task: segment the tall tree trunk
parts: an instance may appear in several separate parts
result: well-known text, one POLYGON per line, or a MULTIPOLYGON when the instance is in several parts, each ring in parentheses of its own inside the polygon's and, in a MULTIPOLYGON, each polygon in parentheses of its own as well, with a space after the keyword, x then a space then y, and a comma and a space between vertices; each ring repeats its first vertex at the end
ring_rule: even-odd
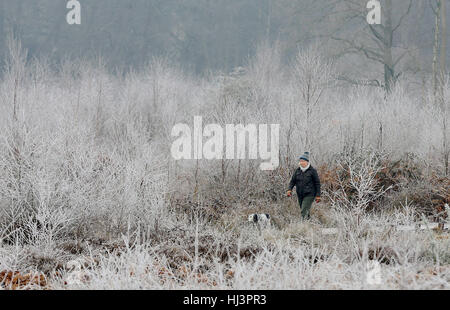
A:
MULTIPOLYGON (((5 14, 4 9, 5 11, 5 5, 3 1, 0 1, 0 56, 2 60, 3 58, 3 53, 5 50, 5 38, 6 34, 5 27, 6 24, 5 19, 5 14)), ((1 65, 0 64, 0 69, 2 69, 1 67, 1 65)), ((0 71, 0 72, 3 71, 3 70, 0 71)))
POLYGON ((450 152, 447 139, 448 139, 447 124, 447 116, 446 114, 447 110, 446 105, 446 100, 445 96, 444 89, 446 83, 445 78, 447 72, 446 63, 447 38, 446 37, 447 33, 446 16, 446 0, 441 0, 441 9, 440 7, 441 15, 441 25, 442 31, 440 63, 440 73, 439 77, 440 83, 440 90, 439 95, 440 105, 443 115, 443 122, 442 126, 443 134, 443 141, 444 165, 445 175, 448 175, 449 171, 449 158, 450 152))
POLYGON ((384 76, 386 92, 388 93, 390 92, 395 81, 395 75, 394 69, 392 52, 393 36, 392 13, 392 0, 386 0, 386 8, 384 14, 386 21, 384 27, 384 76))
POLYGON ((435 30, 434 43, 433 50, 432 73, 432 83, 433 95, 435 104, 437 104, 438 82, 438 72, 440 71, 438 68, 439 47, 440 43, 440 0, 438 0, 437 3, 437 10, 435 13, 435 30))
POLYGON ((266 38, 267 42, 270 42, 270 35, 272 19, 272 12, 273 2, 272 0, 268 0, 268 12, 267 16, 266 33, 266 38))
POLYGON ((446 14, 446 4, 447 0, 440 0, 441 2, 441 25, 442 31, 441 48, 441 52, 440 50, 441 56, 440 63, 441 81, 442 79, 441 84, 443 87, 446 70, 446 55, 447 35, 446 14))

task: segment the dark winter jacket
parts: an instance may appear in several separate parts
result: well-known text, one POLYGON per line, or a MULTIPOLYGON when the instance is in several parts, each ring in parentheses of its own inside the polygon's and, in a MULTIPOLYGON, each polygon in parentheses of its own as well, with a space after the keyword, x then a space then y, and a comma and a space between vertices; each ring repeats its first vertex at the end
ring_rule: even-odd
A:
POLYGON ((298 197, 305 197, 309 196, 320 197, 321 193, 321 186, 319 177, 317 171, 311 166, 304 172, 299 168, 296 169, 293 175, 289 184, 289 190, 292 190, 295 185, 298 197))

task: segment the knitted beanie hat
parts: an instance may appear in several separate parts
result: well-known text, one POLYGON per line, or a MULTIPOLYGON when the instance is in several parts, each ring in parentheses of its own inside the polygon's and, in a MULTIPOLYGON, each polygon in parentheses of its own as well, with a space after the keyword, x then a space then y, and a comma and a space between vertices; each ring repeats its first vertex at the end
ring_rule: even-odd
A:
POLYGON ((308 162, 310 161, 309 156, 310 158, 310 154, 309 152, 305 152, 302 156, 299 157, 299 160, 304 160, 308 162))

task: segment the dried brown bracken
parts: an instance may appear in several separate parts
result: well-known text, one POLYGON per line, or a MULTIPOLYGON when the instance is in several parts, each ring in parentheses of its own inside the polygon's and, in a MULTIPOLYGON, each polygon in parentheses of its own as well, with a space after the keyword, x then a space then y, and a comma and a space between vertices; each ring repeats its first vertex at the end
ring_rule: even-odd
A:
POLYGON ((44 289, 47 285, 47 281, 46 277, 42 274, 35 275, 28 273, 23 275, 18 271, 10 271, 4 270, 0 272, 0 285, 4 288, 13 290, 22 289, 26 287, 34 286, 38 286, 44 289))

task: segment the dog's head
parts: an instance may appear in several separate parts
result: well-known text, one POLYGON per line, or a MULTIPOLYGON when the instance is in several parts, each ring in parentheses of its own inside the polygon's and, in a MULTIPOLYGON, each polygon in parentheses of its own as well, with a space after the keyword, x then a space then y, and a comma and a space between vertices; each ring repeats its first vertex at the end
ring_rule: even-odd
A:
POLYGON ((248 216, 248 221, 254 223, 262 222, 266 222, 270 221, 270 215, 268 214, 252 214, 248 216))

